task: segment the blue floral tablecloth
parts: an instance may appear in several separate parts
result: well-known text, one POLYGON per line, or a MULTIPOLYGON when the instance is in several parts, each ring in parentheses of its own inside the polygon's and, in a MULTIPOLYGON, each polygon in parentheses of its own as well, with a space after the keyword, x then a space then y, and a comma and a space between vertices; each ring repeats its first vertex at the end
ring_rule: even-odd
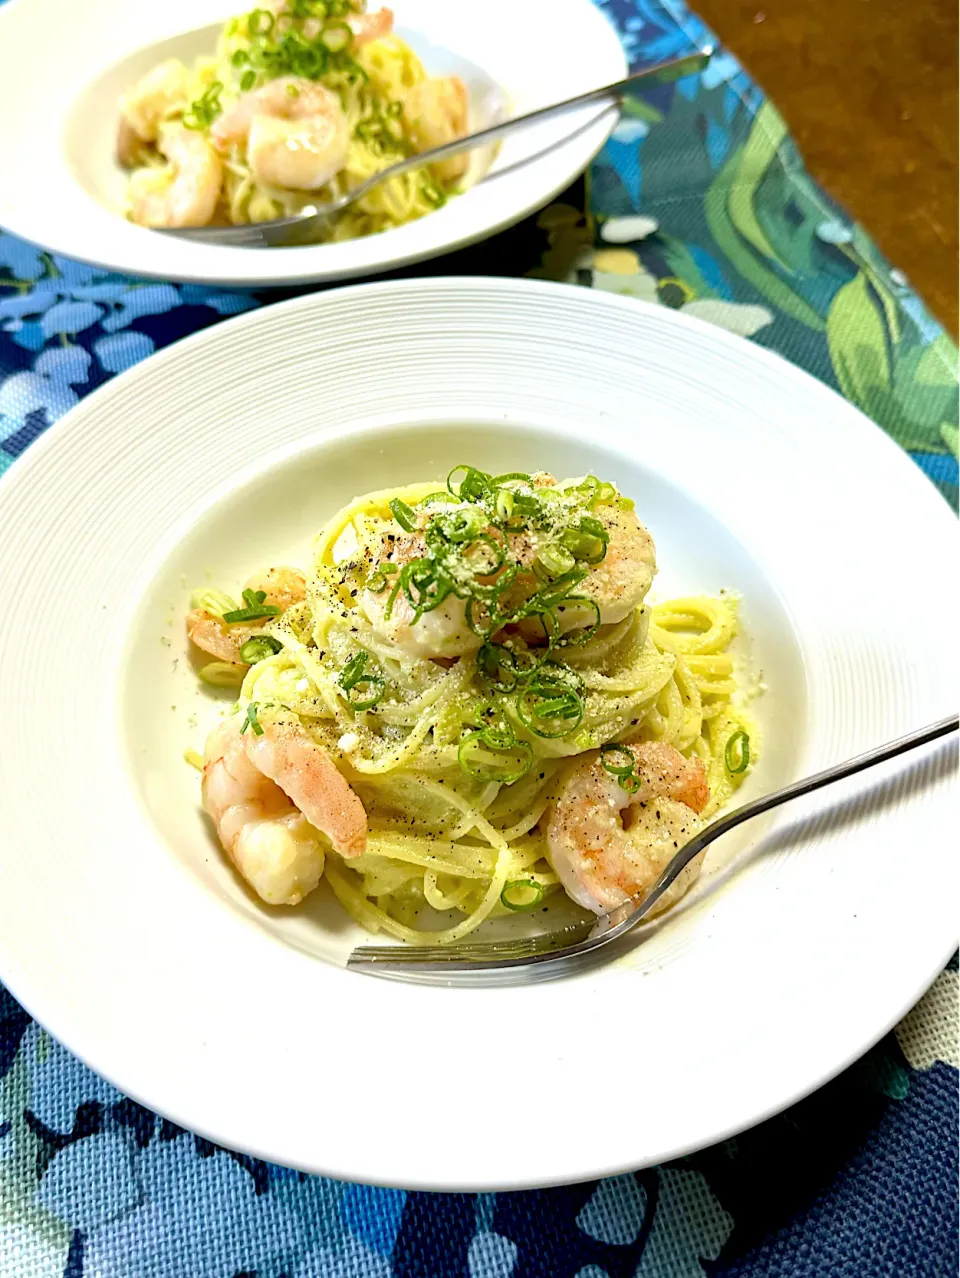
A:
MULTIPOLYGON (((146 1110, 82 1066, 0 988, 0 1278, 685 1278, 781 1275, 787 1278, 937 1278, 957 1274, 958 976, 955 959, 912 1013, 855 1067, 793 1109, 732 1140, 675 1163, 607 1180, 545 1191, 471 1195, 431 1195, 357 1186, 299 1174, 213 1145, 146 1110)), ((808 176, 778 112, 722 48, 702 75, 655 90, 629 107, 604 153, 562 200, 496 240, 408 272, 535 275, 621 292, 687 311, 778 351, 844 394, 903 446, 950 502, 957 503, 957 350, 900 275, 808 176)), ((58 418, 108 378, 190 332, 280 297, 127 279, 63 259, 0 232, 0 473, 58 418)), ((714 40, 695 16, 674 0, 600 0, 637 67, 714 40)))

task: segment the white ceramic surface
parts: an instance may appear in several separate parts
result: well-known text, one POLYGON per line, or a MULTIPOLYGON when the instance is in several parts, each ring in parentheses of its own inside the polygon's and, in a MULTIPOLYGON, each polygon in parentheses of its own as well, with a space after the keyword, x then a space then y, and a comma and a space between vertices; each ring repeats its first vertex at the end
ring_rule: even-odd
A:
POLYGON ((362 489, 442 474, 456 462, 610 475, 633 497, 658 541, 658 596, 727 587, 741 592, 752 657, 768 688, 757 704, 765 745, 747 792, 756 793, 936 719, 955 707, 955 526, 947 506, 911 462, 877 428, 817 382, 763 350, 677 313, 556 284, 472 279, 355 286, 246 315, 170 347, 90 396, 27 450, 0 485, 0 588, 11 607, 0 632, 5 726, 0 745, 0 978, 45 1026, 123 1090, 189 1128, 271 1159, 353 1180, 431 1188, 497 1188, 571 1181, 657 1162, 750 1125, 825 1081, 883 1033, 921 993, 956 944, 951 749, 933 751, 811 798, 719 847, 710 868, 746 861, 740 873, 616 964, 556 983, 511 989, 438 989, 381 981, 339 966, 358 934, 322 891, 292 912, 260 908, 226 867, 198 809, 197 777, 182 759, 218 710, 191 678, 181 620, 190 585, 205 578, 229 584, 276 557, 302 557, 312 532, 335 507, 362 489), (454 1139, 429 1117, 455 1086, 498 1114, 519 1103, 540 1117, 521 1134, 500 1121, 479 1122, 454 1139), (382 1123, 383 1111, 417 1097, 401 1136, 382 1123), (906 872, 920 890, 903 899, 906 872))
MULTIPOLYGON (((472 243, 516 222, 566 187, 601 148, 615 122, 614 110, 596 106, 535 126, 504 142, 495 157, 479 152, 471 162, 471 182, 490 170, 488 179, 423 219, 381 234, 338 244, 282 249, 253 249, 188 242, 134 226, 122 217, 125 177, 113 158, 119 95, 160 59, 213 53, 218 23, 244 8, 227 0, 136 0, 88 0, 73 6, 58 0, 11 0, 0 8, 0 46, 6 53, 0 84, 0 226, 56 252, 130 274, 251 287, 340 279, 394 268, 472 243), (32 56, 13 56, 43 46, 43 74, 32 56), (24 118, 32 121, 29 130, 16 127, 24 118)), ((469 87, 472 129, 537 108, 623 77, 627 68, 618 37, 592 0, 487 0, 480 11, 465 0, 395 0, 396 25, 433 74, 459 74, 469 87)))

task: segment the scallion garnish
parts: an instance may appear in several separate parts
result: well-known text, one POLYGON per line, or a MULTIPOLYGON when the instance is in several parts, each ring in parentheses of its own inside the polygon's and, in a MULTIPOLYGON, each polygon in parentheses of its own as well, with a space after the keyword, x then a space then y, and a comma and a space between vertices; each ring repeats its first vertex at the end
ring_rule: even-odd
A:
POLYGON ((256 702, 250 702, 247 708, 246 714, 240 730, 241 736, 249 727, 256 736, 263 736, 264 730, 259 721, 257 712, 258 706, 256 702))
POLYGON ((336 72, 350 82, 365 81, 368 77, 353 56, 355 40, 347 18, 357 10, 345 0, 292 0, 278 14, 264 8, 252 10, 240 28, 247 36, 248 46, 235 52, 231 58, 233 66, 246 68, 241 78, 240 89, 245 92, 260 79, 271 80, 288 74, 317 81, 330 72, 336 72))
POLYGON ((267 9, 255 9, 248 14, 247 21, 247 28, 248 36, 252 39, 259 37, 266 37, 272 34, 276 23, 276 16, 267 9))
POLYGON ((530 911, 539 906, 545 894, 545 889, 540 883, 533 879, 509 880, 505 885, 500 896, 501 903, 508 909, 515 912, 523 912, 530 911))
POLYGON ((243 592, 244 607, 223 614, 223 620, 230 624, 245 622, 278 615, 283 611, 277 606, 265 604, 266 591, 255 591, 246 588, 243 592))
POLYGON ((592 566, 601 562, 605 556, 609 539, 609 535, 601 522, 593 516, 585 515, 569 526, 562 535, 562 545, 578 560, 592 566))
POLYGON ((458 750, 458 761, 461 768, 466 774, 478 780, 510 784, 526 774, 534 764, 533 748, 526 742, 518 741, 512 729, 507 724, 471 730, 461 740, 458 750))
POLYGON ((320 37, 323 43, 330 52, 337 53, 349 47, 353 40, 353 31, 346 22, 338 21, 329 24, 324 28, 320 37))
POLYGON ((565 596, 556 603, 556 609, 560 612, 573 605, 583 606, 591 611, 594 619, 590 624, 579 631, 566 634, 557 642, 562 645, 580 646, 587 643, 595 635, 601 624, 600 611, 596 601, 584 595, 572 595, 565 596))
POLYGON ((489 640, 484 642, 477 654, 476 660, 477 672, 483 684, 493 691, 503 693, 510 693, 517 687, 518 681, 515 659, 512 652, 503 645, 491 643, 489 640))
POLYGON ((600 746, 600 758, 604 769, 619 779, 629 776, 635 771, 635 760, 631 751, 625 746, 615 743, 608 743, 600 746))
POLYGON ((421 188, 421 194, 424 200, 435 209, 443 207, 447 201, 447 195, 438 184, 431 182, 424 182, 421 188))
POLYGON ((205 664, 198 672, 199 678, 205 683, 218 687, 241 687, 246 673, 244 667, 230 662, 215 661, 205 664))
POLYGON ((737 775, 746 771, 750 760, 750 751, 749 736, 745 730, 741 729, 735 732, 728 738, 724 752, 725 765, 730 775, 737 775))
POLYGON ((243 644, 240 650, 240 655, 243 662, 249 665, 255 664, 281 651, 283 645, 271 636, 253 636, 243 644))
POLYGON ((473 467, 466 465, 459 465, 450 472, 447 478, 447 487, 452 496, 462 501, 474 502, 488 495, 491 491, 491 477, 473 467), (456 486, 454 478, 461 470, 465 472, 462 480, 456 486))
POLYGON ((365 674, 365 668, 370 655, 365 651, 360 651, 350 658, 340 673, 338 683, 352 709, 359 712, 371 709, 381 700, 386 688, 386 682, 383 677, 375 674, 365 674))
POLYGON ((416 526, 416 517, 411 507, 399 499, 394 498, 389 503, 389 507, 396 520, 406 532, 411 532, 415 530, 416 526))
POLYGON ((219 98, 224 86, 220 81, 214 81, 206 90, 202 96, 191 103, 190 109, 182 116, 182 123, 189 129, 197 131, 208 129, 213 122, 222 112, 222 105, 219 98))
POLYGON ((367 589, 376 594, 382 593, 388 587, 387 576, 399 572, 397 565, 387 562, 378 565, 367 582, 367 589))
POLYGON ((535 563, 535 568, 543 568, 546 579, 560 576, 574 568, 576 561, 574 555, 562 545, 556 545, 546 544, 539 549, 535 563))
POLYGON ((637 793, 642 782, 636 772, 636 762, 632 752, 628 747, 615 743, 607 743, 600 747, 600 758, 602 767, 618 779, 621 788, 628 793, 637 793))

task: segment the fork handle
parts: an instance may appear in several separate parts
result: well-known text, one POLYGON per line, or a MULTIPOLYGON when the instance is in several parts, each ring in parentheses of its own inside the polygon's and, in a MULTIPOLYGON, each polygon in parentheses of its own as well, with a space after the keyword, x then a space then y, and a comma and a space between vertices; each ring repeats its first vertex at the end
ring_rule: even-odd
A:
POLYGON ((668 865, 650 892, 638 905, 631 909, 631 900, 595 924, 590 937, 604 936, 612 940, 611 932, 619 935, 629 930, 647 914, 692 860, 712 842, 744 822, 785 803, 938 739, 960 729, 960 716, 953 715, 891 742, 793 783, 744 805, 711 824, 681 849, 668 865))
POLYGON ((694 53, 675 58, 637 72, 624 79, 509 119, 445 144, 405 158, 374 175, 349 193, 351 202, 384 180, 401 175, 407 171, 447 159, 480 145, 494 143, 514 130, 536 122, 542 122, 595 102, 605 101, 616 102, 638 87, 670 82, 701 70, 706 66, 713 54, 712 48, 708 47, 694 53))

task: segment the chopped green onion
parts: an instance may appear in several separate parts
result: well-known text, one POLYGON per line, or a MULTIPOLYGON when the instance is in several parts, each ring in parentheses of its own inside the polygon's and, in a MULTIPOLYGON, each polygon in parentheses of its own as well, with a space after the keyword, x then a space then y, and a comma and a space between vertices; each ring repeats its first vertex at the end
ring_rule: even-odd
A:
POLYGON ((389 501, 389 507, 396 520, 405 531, 410 532, 414 531, 416 527, 416 517, 412 509, 400 499, 396 498, 389 501))
POLYGON ((255 9, 247 16, 247 27, 248 35, 252 38, 260 36, 271 36, 276 23, 275 15, 266 9, 255 9))
POLYGON ((477 671, 482 683, 495 692, 508 693, 517 688, 518 678, 514 654, 502 645, 492 643, 487 639, 478 652, 476 659, 477 671))
POLYGON ((402 587, 402 572, 397 578, 389 596, 385 612, 385 619, 390 620, 394 605, 402 587))
POLYGON ((356 711, 364 711, 372 708, 381 700, 386 688, 386 681, 379 675, 364 674, 369 655, 366 651, 360 651, 349 660, 341 672, 338 683, 352 709, 356 711), (364 689, 372 690, 365 696, 364 689))
POLYGON ((432 517, 430 523, 431 533, 437 533, 447 541, 457 545, 471 541, 481 534, 487 521, 484 510, 476 506, 470 506, 466 508, 447 512, 440 512, 432 517))
POLYGON ((586 605, 594 613, 594 621, 579 634, 566 633, 559 642, 564 645, 579 646, 585 644, 594 637, 601 624, 600 611, 596 601, 584 595, 569 595, 556 602, 557 611, 562 611, 564 607, 574 603, 586 605))
POLYGON ((635 770, 635 760, 631 751, 626 747, 613 743, 607 743, 600 748, 600 755, 602 766, 609 772, 617 778, 622 789, 629 794, 634 794, 640 789, 642 782, 635 770), (629 757, 629 766, 623 761, 629 757))
POLYGON ((439 209, 445 205, 447 201, 447 195, 438 184, 431 182, 424 182, 421 187, 421 194, 424 200, 435 209, 439 209))
POLYGON ((215 81, 209 86, 201 97, 192 102, 187 112, 183 114, 182 121, 185 127, 197 131, 207 129, 221 113, 223 109, 220 98, 224 85, 219 81, 215 81))
POLYGON ((463 501, 473 502, 481 499, 490 493, 490 476, 474 467, 461 464, 454 468, 447 477, 447 487, 451 495, 463 501), (454 486, 454 476, 461 470, 465 472, 464 477, 460 482, 458 487, 454 486))
POLYGON ((461 768, 466 774, 478 780, 493 781, 509 785, 524 775, 533 767, 534 757, 533 749, 528 743, 517 741, 512 729, 488 727, 468 732, 462 739, 458 749, 458 761, 461 768))
POLYGON ((574 568, 576 561, 574 555, 562 545, 552 545, 548 544, 541 547, 536 558, 535 565, 541 566, 549 577, 558 577, 574 568))
POLYGON ((453 587, 451 583, 438 578, 432 565, 429 560, 415 560, 404 565, 400 575, 399 584, 415 615, 411 624, 415 624, 423 613, 434 610, 452 593, 453 587))
POLYGON ((240 85, 241 91, 246 92, 253 88, 257 79, 257 74, 253 69, 248 69, 241 78, 240 85))
POLYGON ((374 708, 381 700, 386 690, 386 682, 381 676, 371 675, 357 682, 346 696, 347 701, 354 711, 361 712, 374 708), (370 689, 369 695, 364 695, 363 689, 370 689))
POLYGON ((513 512, 515 503, 515 496, 513 492, 508 489, 500 488, 497 493, 495 505, 497 517, 503 521, 509 520, 513 512))
POLYGON ((243 666, 228 662, 216 661, 204 665, 198 672, 199 678, 205 683, 218 687, 238 687, 242 685, 246 672, 243 666))
POLYGON ((611 483, 600 481, 595 475, 588 475, 578 484, 564 491, 582 498, 584 505, 591 509, 595 509, 598 505, 612 503, 619 498, 618 490, 611 483))
POLYGON ((279 607, 265 604, 266 592, 246 589, 243 593, 244 607, 223 614, 223 620, 230 624, 235 624, 278 615, 283 611, 279 607))
POLYGON ((750 757, 749 735, 741 729, 732 734, 726 744, 724 754, 726 768, 731 775, 736 775, 744 772, 749 765, 750 757))
POLYGON ((321 39, 326 48, 332 52, 339 52, 349 47, 354 38, 352 28, 345 22, 335 22, 325 27, 321 35, 321 39))
POLYGON ((396 564, 387 562, 378 565, 368 580, 367 587, 372 593, 379 594, 383 592, 387 587, 387 574, 396 574, 399 570, 396 564))
POLYGON ((240 656, 246 664, 253 665, 281 651, 283 646, 279 641, 271 636, 264 635, 252 637, 243 644, 240 650, 240 656))
POLYGON ((609 540, 609 534, 601 522, 592 516, 583 516, 565 531, 562 537, 562 543, 575 558, 592 566, 601 562, 605 557, 609 540))
POLYGON ((264 730, 259 721, 257 715, 257 702, 251 702, 247 708, 246 715, 240 730, 242 736, 249 726, 252 730, 256 736, 263 736, 264 730))
POLYGON ((490 577, 504 566, 506 553, 505 546, 499 543, 488 533, 481 533, 463 549, 461 559, 477 577, 490 577))
POLYGON ((508 909, 515 912, 524 912, 532 910, 539 906, 545 894, 545 889, 537 880, 527 879, 507 881, 501 893, 500 899, 502 904, 508 909))
POLYGON ((469 629, 476 635, 485 640, 503 624, 503 620, 495 609, 491 607, 491 601, 470 596, 466 602, 465 616, 469 629))
POLYGON ((603 768, 614 776, 621 780, 632 775, 635 770, 635 757, 628 747, 615 743, 606 743, 600 747, 600 758, 603 768))
POLYGON ((342 670, 338 681, 341 688, 345 691, 349 691, 363 676, 364 669, 369 658, 369 654, 365 651, 360 651, 350 658, 342 670))
POLYGON ((579 726, 583 719, 584 711, 583 703, 579 695, 571 689, 562 689, 558 687, 529 688, 517 699, 517 713, 522 723, 535 735, 544 739, 555 739, 567 736, 579 726))

